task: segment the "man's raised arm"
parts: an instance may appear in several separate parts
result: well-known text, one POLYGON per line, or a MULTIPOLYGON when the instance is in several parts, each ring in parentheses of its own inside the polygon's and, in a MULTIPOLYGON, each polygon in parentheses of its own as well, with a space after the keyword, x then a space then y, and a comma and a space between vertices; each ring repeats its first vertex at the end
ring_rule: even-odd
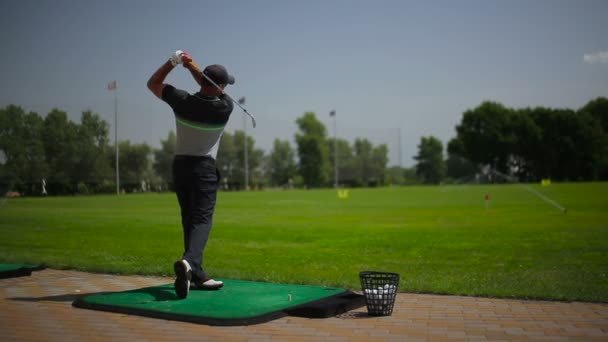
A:
POLYGON ((187 53, 183 53, 182 56, 182 62, 184 67, 189 70, 192 76, 197 83, 198 85, 202 87, 202 70, 199 69, 197 65, 193 61, 193 59, 191 55, 187 53))
POLYGON ((162 99, 162 91, 164 87, 163 83, 169 72, 171 72, 176 65, 182 63, 182 55, 184 54, 181 50, 177 50, 170 58, 170 59, 161 66, 156 71, 150 78, 147 83, 148 89, 156 96, 160 99, 162 99))

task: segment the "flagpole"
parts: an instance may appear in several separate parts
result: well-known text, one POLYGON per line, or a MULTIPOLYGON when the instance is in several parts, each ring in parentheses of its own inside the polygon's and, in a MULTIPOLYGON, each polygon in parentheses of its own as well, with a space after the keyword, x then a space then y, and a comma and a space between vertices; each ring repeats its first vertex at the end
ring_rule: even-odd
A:
POLYGON ((118 125, 117 102, 117 88, 115 82, 114 85, 114 115, 115 113, 114 117, 115 125, 114 123, 115 131, 115 167, 116 173, 115 171, 116 183, 116 194, 119 195, 120 191, 119 192, 120 187, 119 180, 119 158, 118 135, 118 125))
POLYGON ((245 191, 249 191, 249 173, 248 156, 247 135, 247 121, 245 116, 243 116, 244 126, 244 151, 245 181, 245 191))

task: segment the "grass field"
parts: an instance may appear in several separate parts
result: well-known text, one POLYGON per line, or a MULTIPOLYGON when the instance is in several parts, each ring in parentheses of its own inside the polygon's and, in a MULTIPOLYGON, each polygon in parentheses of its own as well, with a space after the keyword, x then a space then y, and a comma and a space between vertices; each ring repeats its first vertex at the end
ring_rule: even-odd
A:
MULTIPOLYGON (((484 296, 608 302, 608 183, 582 183, 532 187, 569 209, 566 215, 518 185, 409 187, 351 190, 349 199, 339 199, 335 190, 244 192, 220 192, 214 227, 205 255, 206 270, 214 277, 337 286, 359 290, 358 272, 364 270, 390 271, 401 274, 400 291, 484 296), (489 208, 484 207, 485 193, 491 197, 489 208)), ((173 193, 112 196, 8 199, 0 204, 0 262, 43 263, 56 268, 69 268, 97 272, 172 275, 172 262, 181 255, 182 240, 178 205, 173 193)))

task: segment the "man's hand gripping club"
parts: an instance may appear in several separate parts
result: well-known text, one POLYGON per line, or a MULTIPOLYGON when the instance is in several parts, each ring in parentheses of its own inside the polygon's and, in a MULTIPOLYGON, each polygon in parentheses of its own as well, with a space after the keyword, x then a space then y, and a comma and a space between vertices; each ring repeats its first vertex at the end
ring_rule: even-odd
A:
POLYGON ((240 107, 242 111, 248 115, 252 120, 252 124, 255 129, 256 123, 255 117, 246 110, 239 102, 234 100, 229 94, 224 91, 224 89, 217 84, 205 74, 201 68, 194 62, 192 57, 187 53, 180 50, 177 50, 172 57, 178 55, 182 57, 177 64, 179 64, 179 62, 183 63, 186 68, 191 72, 193 76, 202 87, 202 81, 200 76, 202 75, 207 81, 218 89, 226 96, 232 101, 240 107))
POLYGON ((190 71, 193 77, 200 86, 202 86, 202 80, 201 76, 205 78, 210 84, 214 86, 219 90, 233 102, 239 106, 243 112, 250 116, 252 120, 252 124, 255 129, 256 123, 255 117, 246 110, 239 102, 234 100, 229 94, 224 91, 224 89, 217 84, 205 74, 198 64, 195 63, 191 55, 181 50, 177 50, 170 57, 169 61, 173 67, 179 64, 183 64, 184 67, 190 71))

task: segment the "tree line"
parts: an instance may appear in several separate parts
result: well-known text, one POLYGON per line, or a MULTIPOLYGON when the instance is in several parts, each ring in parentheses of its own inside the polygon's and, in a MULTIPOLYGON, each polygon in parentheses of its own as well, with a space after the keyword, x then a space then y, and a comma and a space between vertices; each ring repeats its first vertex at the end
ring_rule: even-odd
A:
MULTIPOLYGON (((13 191, 28 195, 39 195, 45 193, 54 195, 73 194, 112 193, 116 191, 116 147, 109 139, 109 124, 91 111, 83 111, 79 122, 70 121, 66 112, 55 109, 43 117, 34 112, 27 113, 20 106, 10 105, 0 110, 0 192, 13 191)), ((225 132, 220 143, 217 165, 222 176, 221 185, 223 189, 240 190, 245 189, 245 146, 247 146, 248 184, 250 188, 281 187, 305 187, 309 188, 326 186, 330 183, 329 146, 333 141, 328 140, 325 127, 318 121, 313 113, 306 113, 297 121, 301 132, 297 135, 298 147, 294 148, 288 141, 275 139, 272 151, 268 154, 256 147, 254 138, 238 130, 233 133, 225 132)), ((171 166, 176 143, 175 133, 170 131, 166 139, 160 141, 161 147, 156 150, 145 143, 135 144, 127 140, 119 141, 119 184, 122 192, 165 191, 171 188, 171 166)), ((381 184, 382 173, 388 161, 386 145, 376 147, 365 139, 357 139, 353 148, 344 140, 339 141, 339 154, 344 160, 341 169, 349 178, 344 181, 353 186, 375 184, 381 184)))
MULTIPOLYGON (((338 157, 340 161, 340 184, 348 186, 385 185, 384 173, 388 159, 388 148, 384 145, 374 146, 368 139, 356 139, 352 145, 345 140, 338 138, 338 144, 334 145, 334 140, 328 137, 326 128, 316 117, 314 113, 308 112, 296 120, 298 131, 295 137, 296 147, 286 140, 275 139, 270 153, 266 154, 263 150, 256 148, 254 138, 237 129, 233 134, 225 131, 222 137, 217 158, 217 166, 220 171, 222 189, 242 190, 246 188, 245 180, 247 176, 249 188, 281 187, 286 188, 315 188, 333 185, 333 158, 334 150, 331 146, 337 146, 338 157), (245 161, 245 154, 247 154, 247 165, 245 161)), ((165 182, 170 183, 170 173, 176 137, 174 132, 170 132, 166 140, 161 140, 161 148, 154 151, 153 169, 165 182)))
MULTIPOLYGON (((217 163, 222 177, 222 189, 240 190, 245 188, 246 170, 249 188, 282 187, 314 188, 335 186, 334 174, 338 174, 340 186, 353 187, 380 186, 395 184, 462 182, 493 173, 507 175, 523 181, 534 181, 545 178, 562 181, 608 180, 608 99, 601 97, 591 101, 578 110, 539 107, 514 109, 495 102, 487 101, 472 109, 465 111, 460 122, 455 128, 456 136, 449 141, 445 150, 442 141, 432 136, 421 137, 414 167, 404 168, 398 166, 388 167, 388 148, 386 144, 375 145, 365 138, 357 138, 352 143, 344 139, 329 137, 325 125, 310 111, 296 119, 295 147, 287 140, 275 139, 269 154, 255 147, 255 139, 238 130, 233 133, 225 132, 221 140, 217 163), (333 169, 336 160, 338 170, 333 169)), ((43 117, 33 112, 26 113, 20 106, 10 105, 0 110, 0 191, 12 190, 31 195, 42 194, 43 180, 48 194, 111 193, 115 191, 115 147, 109 140, 109 124, 92 111, 83 111, 79 123, 71 121, 65 112, 55 109, 43 117)), ((126 192, 149 191, 165 191, 171 188, 171 164, 175 147, 175 133, 171 131, 158 150, 146 144, 134 144, 127 140, 119 142, 119 161, 120 189, 126 192)))
POLYGON ((464 112, 461 123, 456 126, 456 136, 448 142, 446 168, 450 172, 448 176, 455 178, 465 177, 480 166, 485 166, 499 174, 508 175, 522 181, 532 182, 542 179, 550 179, 558 181, 588 181, 608 179, 608 99, 600 97, 589 102, 579 110, 539 107, 514 109, 495 102, 484 102, 475 108, 464 112))

